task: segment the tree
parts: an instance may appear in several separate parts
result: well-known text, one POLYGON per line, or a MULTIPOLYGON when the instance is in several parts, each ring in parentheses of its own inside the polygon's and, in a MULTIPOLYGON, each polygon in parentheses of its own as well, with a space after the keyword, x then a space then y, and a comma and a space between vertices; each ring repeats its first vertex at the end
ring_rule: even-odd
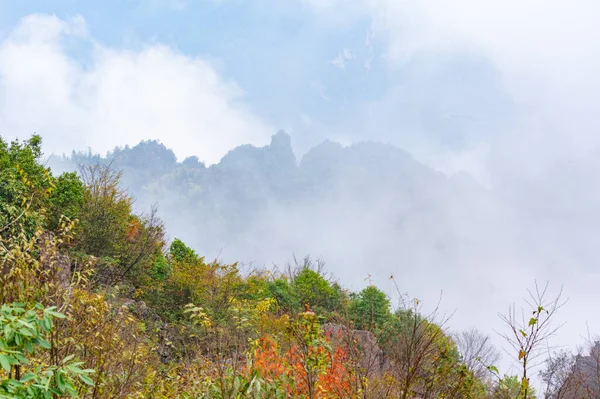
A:
POLYGON ((22 233, 29 237, 33 235, 37 227, 44 225, 45 207, 50 193, 54 187, 54 180, 49 170, 40 164, 39 160, 42 154, 41 149, 41 137, 35 136, 23 142, 14 141, 9 145, 0 138, 0 237, 5 239, 22 233))
POLYGON ((119 244, 124 242, 129 229, 129 217, 132 211, 132 199, 127 192, 119 187, 119 181, 122 173, 112 170, 110 166, 96 165, 81 165, 79 172, 85 187, 84 198, 81 213, 81 218, 77 236, 77 248, 82 252, 99 258, 116 255, 119 244))
POLYGON ((453 338, 457 345, 461 357, 461 361, 472 371, 476 378, 482 381, 486 381, 490 375, 488 367, 495 366, 500 359, 501 355, 490 342, 490 338, 476 329, 473 328, 454 334, 453 338))
POLYGON ((577 370, 576 363, 579 356, 575 356, 567 351, 559 351, 549 356, 545 361, 545 368, 539 372, 541 381, 545 384, 544 398, 549 399, 564 399, 576 397, 581 397, 585 390, 585 377, 581 370, 577 370))
POLYGON ((390 310, 390 302, 386 294, 373 285, 370 285, 351 298, 349 310, 351 319, 357 329, 370 330, 372 331, 383 327, 385 323, 389 321, 391 315, 390 310))
POLYGON ((548 299, 548 283, 541 290, 536 282, 534 291, 529 291, 529 297, 525 302, 528 308, 526 312, 523 308, 521 317, 516 316, 515 305, 511 305, 507 314, 501 314, 500 318, 508 328, 509 332, 502 335, 507 342, 515 351, 521 366, 521 391, 519 399, 528 399, 533 397, 530 385, 529 370, 539 358, 549 340, 556 332, 560 326, 554 326, 554 320, 558 311, 566 303, 561 300, 562 290, 552 299, 548 299))
POLYGON ((300 304, 294 294, 291 286, 287 278, 279 277, 274 279, 268 283, 268 287, 269 295, 275 299, 280 309, 284 311, 289 313, 297 311, 300 307, 300 304))
POLYGON ((175 238, 171 244, 169 250, 170 255, 177 261, 182 262, 186 261, 190 262, 198 260, 198 256, 193 249, 187 246, 184 242, 177 238, 175 238))
POLYGON ((338 346, 336 349, 322 331, 317 315, 309 309, 298 315, 297 319, 291 323, 289 331, 290 346, 283 354, 277 342, 270 337, 263 337, 256 343, 252 358, 252 367, 265 380, 278 382, 283 388, 288 397, 311 399, 358 398, 358 392, 353 389, 356 385, 351 363, 346 354, 345 348, 338 346))
POLYGON ((55 188, 49 198, 49 213, 48 228, 54 231, 61 227, 59 223, 62 216, 65 216, 72 220, 79 218, 84 199, 84 185, 75 172, 70 173, 65 173, 56 179, 55 188))
POLYGON ((160 255, 160 250, 164 245, 164 226, 157 213, 157 208, 153 206, 148 214, 136 215, 132 213, 133 199, 119 186, 121 173, 113 170, 110 165, 81 165, 80 171, 85 189, 81 209, 80 223, 78 228, 76 249, 82 253, 100 258, 98 278, 103 284, 114 285, 127 279, 137 288, 144 285, 144 280, 150 278, 153 272, 154 262, 160 255))
POLYGON ((288 274, 291 276, 291 288, 297 303, 301 306, 307 305, 316 312, 327 311, 332 312, 340 309, 341 301, 343 294, 338 286, 330 282, 322 276, 323 263, 318 261, 315 267, 309 257, 305 257, 301 265, 295 259, 295 269, 289 268, 288 274))
POLYGON ((435 359, 440 353, 440 345, 446 338, 443 330, 444 320, 439 326, 434 323, 437 313, 437 309, 432 313, 425 316, 421 314, 421 306, 419 300, 412 300, 412 306, 400 309, 395 313, 391 322, 386 325, 382 342, 384 352, 388 354, 391 362, 392 374, 397 382, 400 398, 405 399, 420 395, 425 389, 424 379, 430 371, 435 359))
MULTIPOLYGON (((380 335, 381 348, 386 355, 389 365, 385 373, 389 378, 385 378, 377 384, 377 391, 403 399, 418 397, 427 398, 432 397, 458 398, 472 397, 481 397, 485 394, 483 385, 466 366, 461 364, 458 350, 454 342, 445 330, 449 317, 439 316, 439 303, 433 311, 424 314, 421 303, 417 298, 407 302, 400 294, 399 307, 385 325, 380 335)), ((391 279, 396 283, 392 275, 391 279)))

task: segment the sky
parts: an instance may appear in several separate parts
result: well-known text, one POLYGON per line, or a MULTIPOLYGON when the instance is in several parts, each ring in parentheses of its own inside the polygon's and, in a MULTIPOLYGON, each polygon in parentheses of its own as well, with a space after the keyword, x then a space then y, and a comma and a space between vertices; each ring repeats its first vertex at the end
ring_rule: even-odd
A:
POLYGON ((159 139, 183 158, 195 154, 208 163, 215 163, 232 147, 243 143, 266 144, 271 134, 281 128, 292 135, 299 155, 326 137, 345 143, 368 139, 387 142, 406 148, 421 161, 451 174, 464 169, 489 185, 496 168, 507 169, 507 157, 517 169, 535 173, 548 162, 566 154, 583 154, 598 143, 596 112, 599 104, 600 30, 595 22, 600 8, 595 0, 461 1, 323 0, 261 1, 221 0, 133 0, 96 3, 72 0, 60 0, 50 3, 0 1, 0 132, 8 137, 43 132, 49 152, 63 152, 90 147, 103 153, 117 145, 134 144, 143 139, 159 139))
MULTIPOLYGON (((64 0, 45 2, 0 0, 0 134, 4 138, 25 138, 34 132, 43 135, 46 153, 69 153, 73 149, 105 152, 117 146, 134 145, 144 139, 159 139, 181 159, 194 154, 209 165, 240 144, 267 145, 272 134, 281 129, 289 133, 298 156, 326 138, 345 144, 373 139, 404 148, 422 163, 450 175, 466 170, 508 207, 518 207, 528 219, 512 227, 516 234, 534 230, 540 242, 530 256, 574 267, 592 268, 597 254, 592 250, 598 237, 595 221, 600 221, 597 153, 600 145, 600 3, 596 0, 287 0, 110 0, 99 2, 64 0)), ((567 287, 578 306, 589 302, 595 279, 582 277, 567 287)), ((583 332, 584 316, 576 327, 583 332)))
POLYGON ((489 179, 489 155, 510 145, 522 166, 534 170, 538 162, 566 150, 580 153, 598 141, 591 131, 599 126, 594 117, 598 98, 599 34, 595 18, 600 8, 595 1, 484 1, 462 0, 455 2, 428 0, 417 2, 376 0, 294 0, 289 2, 222 0, 134 0, 97 3, 69 0, 51 2, 0 2, 1 65, 0 131, 5 135, 26 135, 34 131, 44 133, 49 150, 61 152, 90 146, 100 152, 118 145, 134 144, 143 138, 159 138, 180 156, 197 155, 208 163, 216 162, 233 146, 243 143, 265 144, 272 133, 282 128, 293 136, 297 152, 302 153, 325 137, 345 143, 367 139, 384 141, 407 148, 420 159, 440 169, 454 172, 465 168, 482 180, 489 179), (527 152, 533 146, 540 147, 534 157, 527 152), (565 133, 572 127, 578 134, 565 133))

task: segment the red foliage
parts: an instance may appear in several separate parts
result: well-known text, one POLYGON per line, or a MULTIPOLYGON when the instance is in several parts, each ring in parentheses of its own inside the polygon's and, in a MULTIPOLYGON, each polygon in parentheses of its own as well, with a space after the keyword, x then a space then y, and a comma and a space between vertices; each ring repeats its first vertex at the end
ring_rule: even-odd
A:
POLYGON ((333 351, 322 345, 316 346, 309 346, 307 351, 300 350, 298 346, 294 345, 286 352, 282 353, 276 341, 269 337, 263 337, 253 355, 252 368, 268 381, 280 381, 291 397, 309 397, 309 382, 311 377, 315 378, 314 383, 316 390, 314 398, 323 399, 351 398, 356 396, 352 391, 356 377, 351 373, 348 361, 348 357, 345 348, 339 347, 333 351), (308 366, 310 359, 325 358, 325 367, 317 373, 312 373, 308 366))

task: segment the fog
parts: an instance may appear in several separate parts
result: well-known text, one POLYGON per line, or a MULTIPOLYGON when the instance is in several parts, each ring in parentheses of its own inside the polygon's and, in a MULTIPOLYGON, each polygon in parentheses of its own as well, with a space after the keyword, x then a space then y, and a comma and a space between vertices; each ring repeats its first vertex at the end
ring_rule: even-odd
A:
MULTIPOLYGON (((381 0, 298 1, 276 6, 265 1, 266 29, 275 31, 274 15, 298 23, 291 46, 264 40, 254 25, 246 26, 256 48, 239 66, 226 64, 232 55, 183 50, 165 40, 137 36, 135 44, 110 43, 85 21, 93 16, 73 10, 65 15, 23 13, 0 28, 0 135, 9 139, 41 133, 47 155, 89 149, 102 155, 117 146, 134 146, 142 140, 158 139, 182 161, 193 154, 212 168, 207 173, 218 194, 204 195, 169 186, 178 179, 152 179, 124 171, 141 210, 157 201, 171 237, 181 237, 207 257, 262 266, 283 265, 295 255, 324 259, 329 272, 354 291, 366 286, 368 277, 396 298, 389 276, 394 275, 402 291, 422 300, 429 310, 435 306, 442 291, 441 308, 451 316, 450 327, 457 330, 473 326, 492 335, 503 328, 496 314, 526 295, 526 289, 550 280, 553 293, 562 285, 569 300, 556 322, 567 321, 553 343, 571 348, 583 343, 588 330, 600 334, 600 323, 593 318, 600 295, 596 289, 600 212, 600 120, 600 26, 596 23, 600 7, 595 1, 445 1, 429 0, 416 3, 381 0), (267 166, 257 151, 227 153, 245 143, 281 154, 290 170, 273 177, 245 174, 245 159, 267 166), (264 147, 279 128, 290 134, 292 148, 264 147), (317 146, 328 138, 347 147, 317 146), (366 141, 383 142, 406 152, 383 145, 351 145, 366 141), (289 183, 285 188, 273 189, 272 182, 289 183), (234 180, 231 187, 220 175, 234 180)), ((182 12, 190 11, 199 4, 182 2, 182 12)), ((277 171, 283 166, 278 159, 271 167, 277 171)), ((66 163, 56 163, 53 169, 68 168, 66 163)))

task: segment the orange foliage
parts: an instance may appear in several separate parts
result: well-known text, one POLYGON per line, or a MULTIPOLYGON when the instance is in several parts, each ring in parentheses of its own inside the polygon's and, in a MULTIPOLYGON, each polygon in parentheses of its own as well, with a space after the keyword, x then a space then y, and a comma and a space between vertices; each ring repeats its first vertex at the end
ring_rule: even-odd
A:
POLYGON ((126 236, 127 240, 132 241, 134 241, 138 234, 138 233, 140 226, 140 222, 139 218, 135 217, 132 217, 130 222, 129 225, 129 229, 126 236))
POLYGON ((289 365, 281 361, 280 351, 277 342, 268 336, 259 340, 259 344, 253 355, 252 363, 253 369, 258 371, 264 379, 271 381, 275 380, 289 373, 289 365))
POLYGON ((323 398, 351 398, 353 393, 352 390, 355 385, 355 375, 352 374, 348 368, 349 361, 346 350, 340 346, 334 353, 329 353, 330 359, 329 367, 325 374, 321 376, 321 386, 325 388, 324 394, 323 398))
POLYGON ((316 394, 315 399, 333 399, 358 397, 357 393, 352 391, 355 385, 355 376, 351 373, 347 354, 345 348, 339 347, 335 350, 331 350, 324 345, 310 346, 305 354, 295 344, 283 354, 277 342, 272 338, 267 336, 260 339, 258 345, 253 354, 252 361, 252 371, 258 372, 264 379, 270 382, 279 381, 291 397, 304 397, 309 398, 309 371, 306 366, 308 358, 314 359, 323 358, 325 363, 322 371, 316 375, 316 394))

